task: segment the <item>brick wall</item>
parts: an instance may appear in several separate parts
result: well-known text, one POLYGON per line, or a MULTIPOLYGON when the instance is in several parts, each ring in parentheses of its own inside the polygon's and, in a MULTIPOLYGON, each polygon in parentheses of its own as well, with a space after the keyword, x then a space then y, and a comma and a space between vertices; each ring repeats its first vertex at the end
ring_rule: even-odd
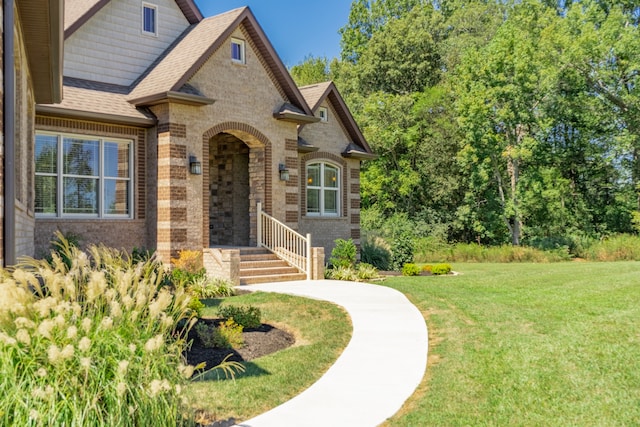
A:
POLYGON ((35 254, 40 255, 48 253, 55 230, 77 234, 85 244, 100 243, 118 248, 130 250, 135 247, 142 248, 156 248, 155 236, 156 216, 154 210, 156 181, 155 174, 156 167, 155 144, 147 144, 150 135, 155 133, 155 129, 147 130, 141 128, 108 124, 97 122, 42 116, 35 116, 35 128, 38 130, 106 137, 130 139, 134 142, 134 217, 130 219, 103 219, 35 218, 35 236, 31 237, 35 244, 35 254))
POLYGON ((319 148, 317 152, 306 154, 299 157, 301 176, 299 193, 301 202, 301 211, 300 230, 304 233, 312 233, 313 246, 323 246, 328 259, 334 246, 333 242, 338 238, 347 239, 352 238, 359 248, 360 239, 360 161, 354 160, 342 157, 342 152, 346 149, 349 139, 348 134, 339 120, 331 104, 326 101, 321 105, 328 109, 328 121, 306 125, 301 132, 301 137, 311 144, 319 148), (340 218, 306 216, 306 164, 319 161, 326 161, 341 168, 340 218))

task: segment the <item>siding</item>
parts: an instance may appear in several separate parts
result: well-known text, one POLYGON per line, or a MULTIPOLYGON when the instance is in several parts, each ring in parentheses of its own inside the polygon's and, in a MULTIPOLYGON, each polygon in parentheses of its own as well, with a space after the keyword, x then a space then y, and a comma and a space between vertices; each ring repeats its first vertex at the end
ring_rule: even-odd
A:
POLYGON ((102 9, 65 41, 64 75, 89 80, 128 86, 138 78, 167 48, 189 25, 187 20, 173 0, 157 0, 147 2, 158 6, 158 37, 141 35, 141 20, 142 0, 113 0, 102 9))

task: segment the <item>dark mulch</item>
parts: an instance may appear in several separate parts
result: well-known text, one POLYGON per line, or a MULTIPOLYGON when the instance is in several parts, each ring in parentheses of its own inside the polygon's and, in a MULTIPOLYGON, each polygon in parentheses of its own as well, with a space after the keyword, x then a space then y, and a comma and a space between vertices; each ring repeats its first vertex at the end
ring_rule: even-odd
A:
MULTIPOLYGON (((295 340, 293 336, 287 332, 267 324, 262 324, 259 328, 247 329, 243 331, 244 346, 238 349, 229 349, 205 348, 195 332, 195 327, 191 329, 188 340, 192 342, 191 347, 185 355, 189 364, 194 366, 202 362, 206 362, 206 369, 210 369, 219 364, 231 353, 230 361, 245 362, 264 356, 289 347, 294 344, 295 340)), ((209 324, 218 324, 222 319, 213 319, 202 318, 197 321, 209 324)))

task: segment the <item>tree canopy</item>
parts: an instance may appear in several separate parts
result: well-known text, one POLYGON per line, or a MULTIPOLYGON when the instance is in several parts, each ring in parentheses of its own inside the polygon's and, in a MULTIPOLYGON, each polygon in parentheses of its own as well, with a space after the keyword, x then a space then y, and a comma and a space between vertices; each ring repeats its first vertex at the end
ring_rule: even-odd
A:
POLYGON ((341 30, 341 59, 309 58, 291 70, 299 85, 334 79, 379 159, 363 163, 362 186, 363 226, 374 229, 401 222, 410 223, 414 233, 456 241, 472 241, 491 244, 555 242, 559 244, 570 238, 606 236, 613 233, 632 232, 640 223, 640 4, 634 1, 586 0, 578 2, 531 0, 509 2, 486 0, 443 0, 431 2, 416 0, 353 0, 348 22, 341 30))

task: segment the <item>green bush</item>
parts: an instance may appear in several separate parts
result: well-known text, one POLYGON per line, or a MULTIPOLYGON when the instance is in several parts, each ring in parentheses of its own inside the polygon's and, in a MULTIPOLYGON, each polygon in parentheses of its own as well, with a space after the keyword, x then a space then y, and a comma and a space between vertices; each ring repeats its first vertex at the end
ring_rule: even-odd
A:
POLYGON ((440 263, 442 264, 436 264, 431 267, 431 273, 434 275, 444 275, 449 274, 452 270, 452 269, 451 265, 444 263, 440 263))
POLYGON ((358 264, 357 269, 357 276, 358 280, 369 280, 374 279, 379 277, 378 270, 372 265, 363 262, 363 263, 358 264))
POLYGON ((246 306, 224 305, 219 308, 218 312, 221 317, 225 319, 233 319, 237 324, 242 326, 245 328, 257 328, 261 326, 262 322, 261 318, 262 314, 260 309, 251 305, 246 306))
POLYGON ((386 243, 382 238, 375 238, 373 239, 367 239, 363 241, 361 252, 361 262, 369 264, 380 270, 388 271, 390 264, 391 254, 386 243))
POLYGON ((579 256, 586 259, 594 261, 636 261, 640 260, 640 237, 634 235, 624 234, 602 239, 583 249, 583 251, 579 256))
POLYGON ((334 248, 332 249, 331 256, 329 260, 330 264, 334 267, 350 267, 354 266, 356 261, 357 249, 352 239, 347 240, 341 239, 336 239, 334 248))
POLYGON ((14 269, 0 273, 0 425, 134 426, 143 425, 179 425, 191 411, 182 401, 181 390, 195 368, 183 365, 183 353, 186 348, 186 332, 190 325, 189 296, 179 288, 173 292, 159 286, 162 277, 154 272, 163 269, 154 259, 134 266, 129 257, 115 250, 94 246, 83 252, 59 235, 59 250, 52 253, 50 261, 24 260, 14 269))
POLYGON ((349 266, 347 267, 341 267, 327 268, 325 271, 325 278, 330 280, 351 281, 358 281, 358 273, 353 267, 349 266))
POLYGON ((242 335, 243 331, 243 327, 232 320, 234 319, 228 319, 217 327, 203 323, 196 324, 195 331, 205 347, 212 348, 219 348, 236 349, 241 347, 244 343, 242 335))
POLYGON ((420 275, 421 269, 416 265, 411 263, 407 263, 405 264, 404 264, 401 271, 403 276, 416 276, 420 275))
POLYGON ((391 248, 391 268, 396 271, 401 271, 401 270, 405 264, 414 262, 414 254, 413 256, 414 248, 412 238, 410 235, 405 233, 394 239, 391 248))
POLYGON ((204 310, 205 306, 196 295, 191 295, 189 301, 187 308, 189 309, 192 316, 196 318, 201 318, 204 310))
POLYGON ((234 286, 230 281, 220 278, 214 278, 212 279, 205 276, 196 280, 188 285, 187 290, 194 295, 201 299, 222 298, 232 296, 235 294, 234 286))

